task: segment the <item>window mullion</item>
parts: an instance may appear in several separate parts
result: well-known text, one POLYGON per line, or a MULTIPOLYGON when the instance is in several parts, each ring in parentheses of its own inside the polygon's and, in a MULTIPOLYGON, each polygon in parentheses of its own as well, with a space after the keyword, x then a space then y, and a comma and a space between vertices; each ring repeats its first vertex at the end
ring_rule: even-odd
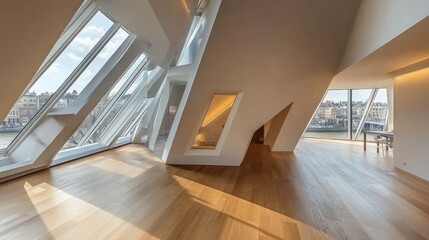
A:
MULTIPOLYGON (((129 126, 134 126, 136 123, 140 121, 143 116, 147 113, 148 108, 146 107, 147 108, 143 108, 143 110, 141 110, 137 118, 135 118, 129 126)), ((128 127, 125 132, 127 133, 134 127, 128 127)), ((147 105, 151 103, 147 102, 144 104, 147 105)))
POLYGON ((390 111, 389 109, 389 105, 388 108, 386 110, 385 119, 384 124, 383 131, 387 131, 387 129, 389 121, 388 122, 389 118, 390 111))
POLYGON ((364 124, 369 113, 369 111, 375 98, 376 94, 376 89, 372 89, 372 90, 369 97, 366 107, 365 107, 363 115, 357 129, 356 134, 354 137, 354 141, 355 139, 356 141, 361 132, 364 126, 364 124))
MULTIPOLYGON (((120 116, 125 115, 126 111, 127 111, 131 108, 133 108, 134 109, 142 105, 131 106, 135 103, 135 102, 141 100, 138 97, 144 89, 148 83, 150 78, 155 78, 162 74, 162 70, 158 70, 158 72, 153 75, 150 75, 146 76, 146 79, 144 79, 138 88, 134 91, 132 95, 125 103, 120 111, 107 127, 106 127, 100 135, 101 142, 105 140, 106 138, 106 132, 110 129, 116 125, 119 120, 120 116)), ((147 100, 147 98, 145 98, 145 103, 147 100)), ((105 141, 108 142, 108 140, 105 141)))
POLYGON ((352 91, 350 88, 348 91, 348 124, 347 122, 348 128, 348 138, 346 139, 350 140, 352 139, 353 131, 353 112, 352 95, 352 91))
MULTIPOLYGON (((110 146, 115 143, 124 131, 127 125, 131 122, 132 118, 132 113, 135 112, 139 112, 137 118, 139 118, 141 113, 140 111, 144 111, 145 106, 146 106, 149 101, 150 100, 146 98, 140 106, 135 104, 140 99, 134 98, 132 102, 128 103, 128 105, 120 112, 124 114, 118 114, 118 116, 124 116, 128 115, 127 119, 122 119, 118 117, 114 119, 110 125, 105 130, 101 135, 100 140, 100 142, 104 142, 106 146, 110 146), (107 130, 108 129, 113 129, 111 128, 116 128, 113 130, 117 133, 113 136, 106 136, 107 130), (123 123, 119 125, 118 123, 119 121, 123 121, 123 123)), ((138 96, 138 94, 135 95, 138 96)))
POLYGON ((142 117, 147 112, 148 108, 148 105, 152 102, 148 99, 146 99, 144 103, 141 105, 137 111, 138 112, 137 116, 133 119, 134 118, 130 118, 124 126, 124 127, 128 126, 129 127, 123 129, 125 130, 120 133, 128 133, 133 127, 142 117))
POLYGON ((91 63, 92 62, 120 28, 120 25, 116 23, 109 30, 82 61, 66 80, 62 86, 55 92, 53 96, 54 100, 50 102, 51 107, 56 104, 59 99, 63 96, 70 86, 72 86, 74 83, 91 63))
MULTIPOLYGON (((145 125, 142 124, 145 124, 145 119, 150 119, 153 114, 152 108, 152 105, 156 103, 156 99, 152 99, 148 105, 147 108, 138 121, 137 120, 134 127, 135 129, 135 131, 132 137, 132 141, 133 141, 137 140, 135 139, 137 135, 141 130, 143 126, 145 126, 147 129, 147 124, 145 125)), ((145 133, 148 134, 148 132, 145 133)))
POLYGON ((109 112, 119 99, 129 88, 135 80, 141 73, 148 64, 149 61, 147 59, 141 63, 134 71, 131 75, 126 82, 115 95, 99 116, 97 118, 95 122, 82 138, 77 145, 77 146, 81 146, 85 144, 85 143, 96 129, 97 129, 98 125, 104 120, 104 118, 109 112))
POLYGON ((374 89, 374 96, 371 100, 371 101, 367 115, 365 116, 365 120, 363 121, 367 121, 367 119, 369 115, 371 109, 373 105, 375 100, 378 93, 378 90, 380 89, 374 89))
MULTIPOLYGON (((131 104, 136 100, 136 96, 142 91, 144 86, 146 85, 146 81, 142 81, 142 82, 138 88, 133 92, 131 97, 125 102, 121 109, 118 113, 112 120, 109 124, 103 131, 100 135, 101 136, 100 139, 106 138, 105 137, 105 132, 113 126, 115 125, 118 120, 119 116, 122 116, 124 112, 125 112, 129 109, 131 104)), ((146 100, 147 99, 143 100, 146 101, 146 100)))
POLYGON ((145 99, 142 105, 138 107, 137 106, 133 107, 130 111, 135 112, 137 112, 137 114, 133 121, 132 115, 129 116, 121 126, 120 129, 114 138, 111 139, 111 142, 109 141, 108 145, 116 143, 119 138, 125 133, 127 133, 134 125, 136 121, 138 121, 143 114, 146 110, 145 107, 149 101, 148 99, 145 99), (136 109, 137 107, 137 111, 136 109))

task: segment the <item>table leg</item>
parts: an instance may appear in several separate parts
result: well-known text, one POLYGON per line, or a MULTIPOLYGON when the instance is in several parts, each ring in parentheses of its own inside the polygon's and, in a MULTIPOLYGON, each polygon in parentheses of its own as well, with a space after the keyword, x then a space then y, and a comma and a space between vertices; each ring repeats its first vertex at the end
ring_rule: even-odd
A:
POLYGON ((366 151, 366 144, 367 136, 365 131, 364 134, 363 139, 364 151, 366 151))
POLYGON ((377 153, 379 153, 379 145, 380 145, 379 141, 377 141, 377 153))

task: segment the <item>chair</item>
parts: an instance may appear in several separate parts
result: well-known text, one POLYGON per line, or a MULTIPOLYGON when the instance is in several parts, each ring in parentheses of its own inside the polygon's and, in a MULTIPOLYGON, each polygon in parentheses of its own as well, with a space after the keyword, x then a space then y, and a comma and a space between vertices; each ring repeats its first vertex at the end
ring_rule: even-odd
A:
POLYGON ((377 153, 379 153, 379 152, 380 143, 382 148, 383 154, 384 155, 385 148, 386 147, 384 146, 388 144, 388 139, 385 137, 384 137, 377 135, 375 138, 375 140, 377 144, 377 153))
MULTIPOLYGON (((392 137, 388 139, 388 142, 387 144, 391 150, 392 149, 394 148, 394 138, 392 137)), ((391 132, 393 135, 394 131, 394 130, 392 130, 391 132)))

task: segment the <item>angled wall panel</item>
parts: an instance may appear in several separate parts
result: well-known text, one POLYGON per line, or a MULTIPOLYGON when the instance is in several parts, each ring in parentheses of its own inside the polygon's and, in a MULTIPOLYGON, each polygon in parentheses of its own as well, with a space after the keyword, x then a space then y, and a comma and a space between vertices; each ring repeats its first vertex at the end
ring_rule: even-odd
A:
POLYGON ((193 11, 195 11, 195 7, 192 1, 186 1, 190 10, 183 7, 181 1, 175 1, 171 0, 165 1, 141 0, 95 0, 100 6, 106 12, 132 33, 138 36, 137 40, 143 44, 148 44, 151 48, 146 52, 150 59, 165 69, 169 67, 172 60, 180 45, 186 37, 186 30, 189 28, 192 18, 193 11))
POLYGON ((358 62, 408 29, 420 21, 429 16, 429 0, 409 0, 405 1, 401 0, 363 0, 359 8, 347 46, 344 56, 338 70, 343 71, 348 67, 358 62))
POLYGON ((273 117, 269 122, 269 127, 268 127, 264 142, 265 144, 270 146, 272 150, 274 145, 275 144, 277 139, 289 113, 292 107, 293 103, 291 103, 285 108, 273 117))
POLYGON ((200 65, 176 133, 168 158, 167 163, 180 164, 240 165, 254 132, 290 103, 294 102, 294 106, 287 119, 293 118, 293 133, 281 137, 290 139, 282 149, 294 149, 310 118, 331 81, 340 62, 359 2, 331 0, 325 1, 310 0, 300 1, 273 1, 269 4, 258 0, 238 0, 236 1, 222 1, 219 11, 200 65), (201 122, 212 95, 218 92, 239 92, 243 95, 222 149, 218 154, 190 154, 188 142, 196 137, 192 135, 195 127, 201 122), (295 121, 302 124, 294 125, 295 121))

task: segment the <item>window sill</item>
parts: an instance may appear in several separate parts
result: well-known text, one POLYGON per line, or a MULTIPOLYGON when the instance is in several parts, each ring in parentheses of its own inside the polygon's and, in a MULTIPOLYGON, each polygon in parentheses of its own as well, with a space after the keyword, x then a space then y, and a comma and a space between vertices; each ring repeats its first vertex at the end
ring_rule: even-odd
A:
POLYGON ((99 143, 94 143, 96 144, 92 144, 80 147, 73 148, 60 151, 55 157, 51 165, 52 166, 58 165, 64 163, 93 154, 103 151, 108 150, 108 147, 104 146, 103 145, 99 143))
POLYGON ((67 107, 65 108, 61 108, 53 109, 46 115, 51 116, 61 116, 72 115, 76 115, 80 109, 76 107, 67 107))

